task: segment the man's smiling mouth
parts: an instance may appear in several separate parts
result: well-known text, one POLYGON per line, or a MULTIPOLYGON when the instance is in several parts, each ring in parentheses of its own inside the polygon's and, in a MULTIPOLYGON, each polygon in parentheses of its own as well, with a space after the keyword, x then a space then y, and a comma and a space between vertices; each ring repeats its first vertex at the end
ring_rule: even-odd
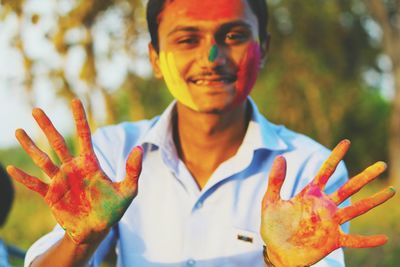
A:
POLYGON ((187 82, 200 86, 214 86, 212 85, 218 86, 223 85, 230 84, 236 81, 236 76, 232 75, 222 75, 224 76, 218 75, 215 75, 211 76, 206 76, 189 78, 187 82))

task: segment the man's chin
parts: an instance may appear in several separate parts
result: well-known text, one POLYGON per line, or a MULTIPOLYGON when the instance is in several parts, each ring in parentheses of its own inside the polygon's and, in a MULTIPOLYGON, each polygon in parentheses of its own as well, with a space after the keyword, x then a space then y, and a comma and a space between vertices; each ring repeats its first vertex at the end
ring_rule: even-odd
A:
POLYGON ((226 111, 227 110, 223 108, 219 108, 213 107, 214 108, 209 108, 199 109, 198 112, 200 113, 207 114, 211 114, 209 115, 213 114, 216 115, 225 113, 226 111))
POLYGON ((212 101, 208 102, 198 103, 197 107, 197 111, 201 113, 208 114, 222 114, 230 111, 235 108, 235 105, 233 99, 229 99, 230 101, 224 100, 226 101, 212 101))

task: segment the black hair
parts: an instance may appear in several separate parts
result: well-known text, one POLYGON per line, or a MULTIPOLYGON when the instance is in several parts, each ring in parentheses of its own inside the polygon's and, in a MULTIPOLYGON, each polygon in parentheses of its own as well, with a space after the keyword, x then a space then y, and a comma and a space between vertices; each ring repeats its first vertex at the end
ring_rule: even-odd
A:
POLYGON ((14 197, 14 189, 10 178, 0 163, 0 226, 3 226, 6 221, 7 218, 10 210, 12 206, 12 204, 14 197))
MULTIPOLYGON (((151 44, 158 53, 159 51, 158 29, 159 25, 159 16, 163 10, 165 5, 166 1, 174 1, 172 0, 149 0, 147 4, 146 17, 151 39, 151 44)), ((259 31, 259 36, 261 44, 267 41, 268 10, 266 0, 247 0, 248 3, 256 16, 258 21, 259 31)))

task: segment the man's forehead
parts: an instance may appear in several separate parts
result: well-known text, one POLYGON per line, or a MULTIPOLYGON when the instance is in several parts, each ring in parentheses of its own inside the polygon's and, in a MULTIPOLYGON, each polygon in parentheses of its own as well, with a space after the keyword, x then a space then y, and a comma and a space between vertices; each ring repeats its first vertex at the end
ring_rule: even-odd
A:
POLYGON ((201 20, 210 20, 230 18, 234 18, 240 16, 249 9, 248 5, 246 0, 171 0, 167 0, 163 12, 159 15, 164 16, 164 15, 171 16, 184 16, 192 19, 201 20))

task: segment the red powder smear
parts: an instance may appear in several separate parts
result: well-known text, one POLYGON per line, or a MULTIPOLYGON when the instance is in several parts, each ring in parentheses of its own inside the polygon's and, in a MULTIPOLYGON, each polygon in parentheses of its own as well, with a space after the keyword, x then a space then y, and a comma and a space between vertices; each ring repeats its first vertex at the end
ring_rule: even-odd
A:
POLYGON ((65 200, 62 200, 60 207, 69 212, 75 215, 79 215, 79 213, 84 212, 90 209, 90 204, 85 195, 85 190, 84 179, 82 176, 82 174, 78 168, 74 166, 71 166, 72 170, 66 177, 67 181, 66 181, 69 187, 70 191, 69 193, 70 201, 68 204, 65 200))
POLYGON ((311 215, 311 219, 310 217, 312 224, 315 224, 319 222, 320 221, 321 221, 320 217, 319 216, 316 212, 313 212, 311 215))
POLYGON ((238 78, 236 82, 237 92, 236 98, 235 100, 235 104, 239 104, 243 102, 249 94, 253 87, 255 83, 259 72, 261 60, 261 52, 260 47, 258 43, 254 41, 249 46, 245 56, 244 56, 239 65, 238 78))
POLYGON ((307 193, 312 196, 317 197, 315 198, 320 198, 322 197, 322 193, 319 187, 315 186, 312 185, 312 187, 311 185, 307 193))
POLYGON ((70 188, 70 193, 71 201, 67 207, 65 208, 67 209, 72 213, 77 215, 79 212, 80 208, 83 204, 81 198, 84 197, 83 188, 83 182, 81 178, 76 174, 72 174, 68 176, 68 181, 70 188))
MULTIPOLYGON (((176 0, 170 0, 167 5, 169 5, 164 9, 168 9, 169 14, 173 14, 176 16, 187 16, 193 19, 202 20, 206 20, 225 19, 235 17, 239 14, 241 14, 245 7, 243 1, 221 0, 204 0, 198 1, 176 0)), ((159 22, 162 17, 158 17, 159 22)))

